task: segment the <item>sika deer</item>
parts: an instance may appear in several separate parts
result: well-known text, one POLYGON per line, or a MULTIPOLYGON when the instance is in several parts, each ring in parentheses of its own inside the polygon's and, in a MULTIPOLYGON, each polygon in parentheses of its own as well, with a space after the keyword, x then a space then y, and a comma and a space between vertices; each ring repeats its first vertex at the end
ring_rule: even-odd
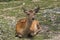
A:
POLYGON ((35 14, 39 11, 39 7, 35 8, 34 10, 30 10, 28 11, 23 8, 25 14, 27 15, 26 18, 21 19, 17 22, 16 27, 16 36, 21 37, 31 36, 35 36, 40 30, 41 32, 41 26, 40 26, 38 21, 36 20, 35 19, 35 14))

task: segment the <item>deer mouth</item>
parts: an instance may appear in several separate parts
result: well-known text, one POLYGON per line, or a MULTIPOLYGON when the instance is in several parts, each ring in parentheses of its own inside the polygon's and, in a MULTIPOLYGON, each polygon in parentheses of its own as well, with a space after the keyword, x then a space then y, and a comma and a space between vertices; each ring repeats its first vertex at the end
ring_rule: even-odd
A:
POLYGON ((31 19, 34 20, 34 18, 31 19))

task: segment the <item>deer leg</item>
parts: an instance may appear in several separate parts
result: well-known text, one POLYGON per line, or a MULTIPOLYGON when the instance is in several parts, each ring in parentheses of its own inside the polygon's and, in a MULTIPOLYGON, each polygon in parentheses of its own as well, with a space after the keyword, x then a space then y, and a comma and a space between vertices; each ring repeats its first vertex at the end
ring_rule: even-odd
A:
POLYGON ((18 33, 14 36, 17 37, 22 38, 22 34, 18 33))
POLYGON ((40 31, 42 29, 39 29, 34 32, 30 34, 33 36, 37 35, 40 31))
POLYGON ((40 29, 38 29, 34 34, 36 35, 37 34, 42 30, 40 29))
POLYGON ((34 36, 38 34, 42 29, 40 26, 41 25, 37 26, 37 30, 31 33, 32 36, 34 36))
POLYGON ((34 33, 38 34, 42 29, 42 28, 38 23, 37 27, 37 31, 34 33))

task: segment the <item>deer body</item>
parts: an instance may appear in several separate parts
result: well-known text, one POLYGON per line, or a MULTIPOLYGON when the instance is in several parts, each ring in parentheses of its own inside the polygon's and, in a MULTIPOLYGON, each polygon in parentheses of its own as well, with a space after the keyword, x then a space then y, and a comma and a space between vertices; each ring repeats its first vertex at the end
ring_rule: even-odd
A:
MULTIPOLYGON (((34 36, 41 30, 41 26, 40 26, 38 21, 34 19, 35 15, 35 12, 31 11, 33 10, 27 11, 24 10, 24 11, 27 15, 27 17, 19 20, 16 25, 16 32, 17 36, 22 37, 28 35, 34 36)), ((35 10, 37 13, 38 10, 39 9, 35 10)))
POLYGON ((32 34, 33 31, 34 34, 39 33, 37 31, 39 30, 40 32, 41 28, 39 27, 41 27, 39 23, 39 21, 35 20, 34 20, 31 25, 30 30, 32 34))
POLYGON ((23 35, 23 31, 26 25, 26 19, 21 19, 17 22, 16 27, 16 32, 19 36, 20 34, 23 35))

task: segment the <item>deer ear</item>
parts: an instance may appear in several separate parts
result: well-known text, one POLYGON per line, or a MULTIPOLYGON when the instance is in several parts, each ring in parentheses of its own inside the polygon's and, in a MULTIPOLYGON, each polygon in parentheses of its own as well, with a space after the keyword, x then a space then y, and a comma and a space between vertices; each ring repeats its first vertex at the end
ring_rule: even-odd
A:
POLYGON ((38 12, 40 8, 39 6, 35 8, 34 11, 35 13, 39 13, 38 12))
POLYGON ((24 13, 27 13, 27 11, 23 6, 22 8, 24 13))

